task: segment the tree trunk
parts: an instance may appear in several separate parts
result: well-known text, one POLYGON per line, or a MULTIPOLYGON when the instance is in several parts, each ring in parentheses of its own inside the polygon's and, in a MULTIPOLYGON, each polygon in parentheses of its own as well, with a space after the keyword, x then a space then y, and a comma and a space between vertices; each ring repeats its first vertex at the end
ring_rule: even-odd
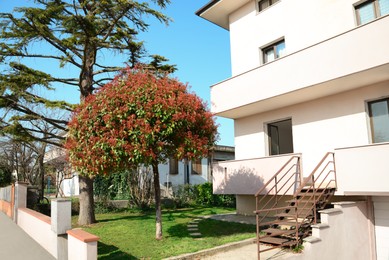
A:
MULTIPOLYGON (((80 194, 79 198, 80 202, 80 210, 78 222, 79 225, 88 225, 96 222, 94 210, 93 184, 93 180, 89 177, 85 176, 79 176, 79 184, 80 194)), ((93 93, 93 67, 95 63, 96 59, 96 54, 97 48, 88 41, 85 44, 84 48, 83 63, 82 61, 83 66, 80 73, 79 80, 80 96, 81 102, 85 100, 86 97, 93 93)))
POLYGON ((79 197, 80 205, 80 209, 78 223, 80 225, 88 225, 96 222, 94 210, 93 184, 93 180, 89 177, 80 175, 79 178, 79 187, 80 193, 79 197))
POLYGON ((154 162, 152 166, 153 168, 154 186, 155 194, 155 198, 156 218, 156 239, 161 241, 162 237, 162 225, 161 206, 160 188, 159 173, 158 166, 158 162, 154 162))

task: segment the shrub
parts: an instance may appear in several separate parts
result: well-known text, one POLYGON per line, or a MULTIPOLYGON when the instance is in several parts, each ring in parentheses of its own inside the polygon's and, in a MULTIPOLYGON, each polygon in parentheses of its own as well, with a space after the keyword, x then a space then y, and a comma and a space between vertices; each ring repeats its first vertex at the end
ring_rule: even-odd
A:
POLYGON ((197 205, 218 206, 230 207, 234 207, 236 203, 236 200, 234 195, 223 195, 213 194, 213 187, 212 183, 203 183, 205 184, 195 185, 194 187, 195 201, 197 205))
POLYGON ((173 188, 173 197, 172 197, 175 207, 178 208, 188 207, 189 206, 194 205, 195 201, 194 196, 194 191, 193 186, 189 185, 190 184, 187 184, 183 185, 179 185, 173 188))
POLYGON ((0 166, 0 187, 4 187, 10 185, 12 181, 12 174, 10 170, 4 167, 0 166))
POLYGON ((210 206, 235 207, 236 200, 234 195, 223 195, 213 194, 213 187, 212 183, 206 183, 198 185, 180 185, 174 188, 173 189, 173 199, 175 207, 179 208, 191 206, 210 206))

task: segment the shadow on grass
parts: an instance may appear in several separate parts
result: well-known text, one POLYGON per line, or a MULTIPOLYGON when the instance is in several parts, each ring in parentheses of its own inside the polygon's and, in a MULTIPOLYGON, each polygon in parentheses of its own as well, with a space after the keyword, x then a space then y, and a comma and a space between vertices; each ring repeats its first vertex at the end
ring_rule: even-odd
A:
POLYGON ((234 222, 230 222, 208 219, 206 219, 199 222, 199 229, 202 235, 202 237, 217 237, 242 234, 248 233, 252 233, 255 234, 256 232, 256 225, 238 223, 234 222))
POLYGON ((98 259, 101 260, 111 260, 132 259, 134 260, 139 259, 127 253, 122 251, 118 248, 117 247, 112 245, 108 245, 104 243, 100 242, 98 242, 98 252, 99 256, 98 259))
POLYGON ((145 220, 149 219, 154 218, 154 216, 150 214, 147 214, 143 215, 135 215, 137 216, 131 215, 119 217, 108 218, 102 219, 98 219, 97 222, 99 223, 110 222, 122 220, 145 220))
POLYGON ((178 225, 174 225, 168 228, 167 231, 169 235, 169 236, 174 237, 184 238, 185 237, 189 237, 189 233, 187 229, 187 225, 185 224, 176 224, 178 225))
MULTIPOLYGON (((244 234, 250 233, 255 234, 256 230, 256 226, 254 225, 223 221, 208 219, 204 219, 199 222, 198 227, 199 232, 202 234, 201 237, 219 237, 244 234)), ((178 224, 170 227, 167 230, 170 236, 183 238, 184 237, 190 237, 186 224, 178 224)))

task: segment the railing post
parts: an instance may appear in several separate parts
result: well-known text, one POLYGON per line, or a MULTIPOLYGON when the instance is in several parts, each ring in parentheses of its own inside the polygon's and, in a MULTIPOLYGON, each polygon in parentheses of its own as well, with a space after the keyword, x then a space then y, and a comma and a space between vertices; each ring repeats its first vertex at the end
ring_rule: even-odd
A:
POLYGON ((332 153, 333 159, 333 168, 334 172, 335 186, 335 190, 337 190, 337 177, 336 170, 335 157, 335 153, 332 153))
POLYGON ((312 175, 312 184, 313 192, 313 196, 314 208, 313 206, 314 212, 314 224, 317 224, 317 208, 316 199, 316 195, 315 180, 314 175, 312 175))

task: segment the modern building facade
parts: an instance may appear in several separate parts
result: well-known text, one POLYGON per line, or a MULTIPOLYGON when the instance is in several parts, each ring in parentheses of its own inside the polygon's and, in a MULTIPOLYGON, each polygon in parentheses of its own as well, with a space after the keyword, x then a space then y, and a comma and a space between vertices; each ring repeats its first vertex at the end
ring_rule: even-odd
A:
POLYGON ((214 164, 214 192, 221 194, 237 194, 237 213, 252 214, 256 207, 254 196, 291 157, 298 157, 302 179, 310 174, 328 152, 333 152, 337 186, 335 200, 366 201, 371 231, 368 236, 372 250, 371 259, 389 259, 389 0, 370 0, 366 1, 346 0, 339 1, 325 0, 213 0, 203 7, 196 14, 230 32, 232 77, 210 87, 212 110, 216 115, 234 120, 235 134, 235 160, 214 164))

